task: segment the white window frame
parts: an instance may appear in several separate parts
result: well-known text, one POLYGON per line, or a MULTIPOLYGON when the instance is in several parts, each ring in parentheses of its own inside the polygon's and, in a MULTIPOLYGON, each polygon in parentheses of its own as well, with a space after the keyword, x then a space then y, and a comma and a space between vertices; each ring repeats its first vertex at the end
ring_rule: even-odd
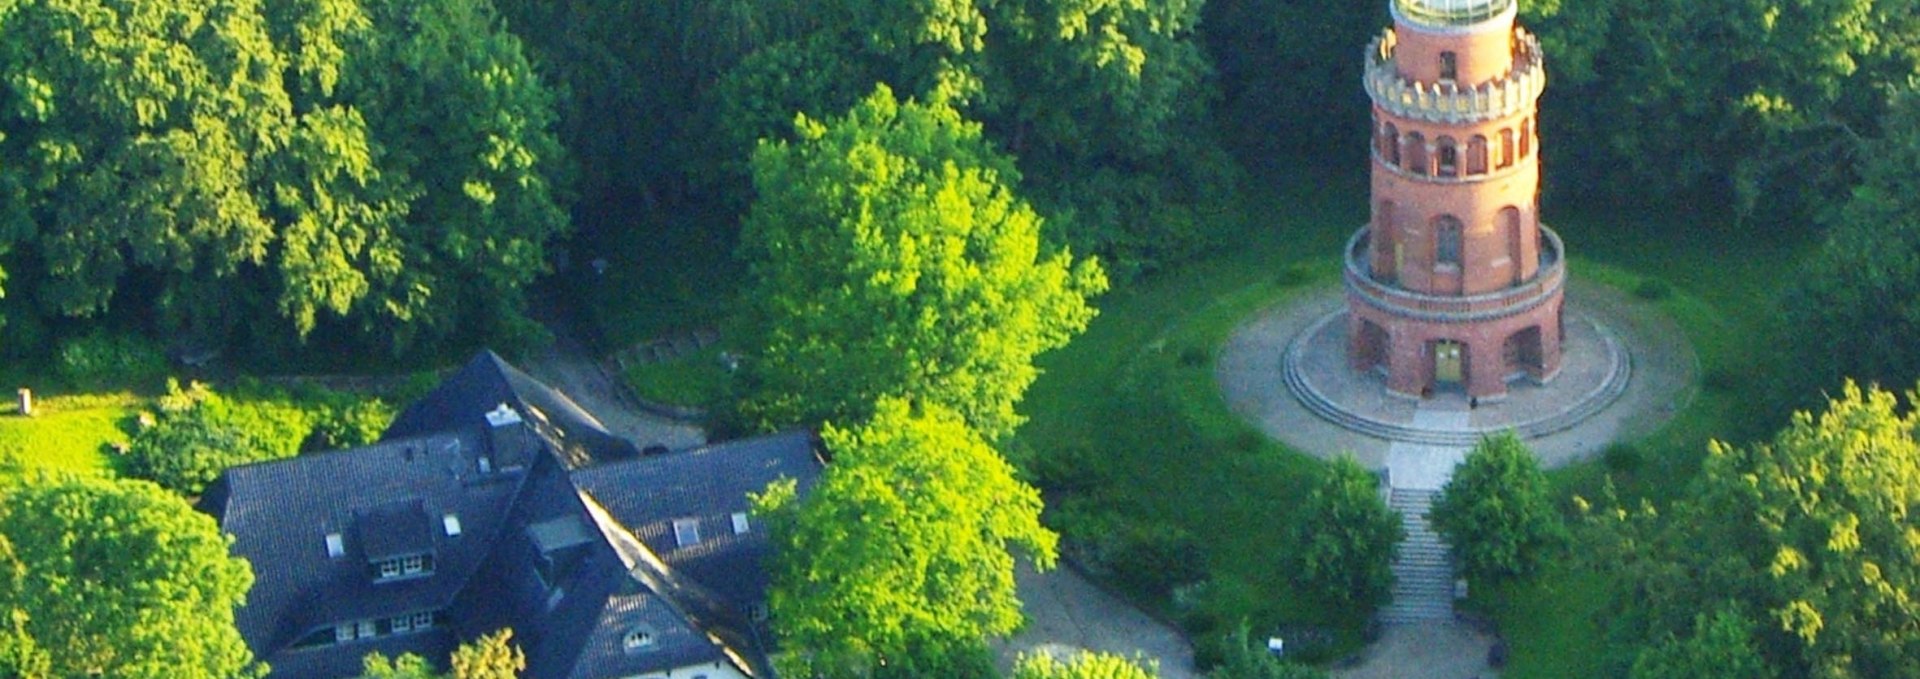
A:
POLYGON ((750 532, 749 514, 746 512, 733 512, 730 517, 734 534, 741 535, 750 532))
POLYGON ((684 519, 676 519, 672 521, 672 528, 677 546, 682 548, 694 546, 701 542, 698 519, 686 518, 684 519))

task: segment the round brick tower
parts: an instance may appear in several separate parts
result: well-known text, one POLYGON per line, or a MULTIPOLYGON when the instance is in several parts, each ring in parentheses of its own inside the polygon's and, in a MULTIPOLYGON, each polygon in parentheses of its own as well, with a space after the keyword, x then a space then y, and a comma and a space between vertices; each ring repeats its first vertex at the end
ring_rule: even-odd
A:
POLYGON ((1363 85, 1373 104, 1371 219, 1349 242, 1345 254, 1350 358, 1355 369, 1383 371, 1389 393, 1416 398, 1456 389, 1485 402, 1503 399, 1511 379, 1551 380, 1557 373, 1561 357, 1564 252, 1558 236, 1539 224, 1536 101, 1546 83, 1537 39, 1515 25, 1515 0, 1389 0, 1394 24, 1367 49, 1363 85))

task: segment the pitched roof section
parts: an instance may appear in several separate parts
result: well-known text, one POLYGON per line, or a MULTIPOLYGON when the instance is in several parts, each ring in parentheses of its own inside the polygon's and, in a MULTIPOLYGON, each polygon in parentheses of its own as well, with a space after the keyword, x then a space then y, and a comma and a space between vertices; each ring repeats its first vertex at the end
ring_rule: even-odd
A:
POLYGON ((358 644, 308 649, 295 648, 303 639, 346 621, 375 620, 446 609, 482 562, 517 493, 523 473, 479 473, 473 461, 484 448, 476 433, 448 433, 433 436, 397 439, 354 450, 315 454, 228 469, 202 501, 202 508, 218 518, 224 531, 235 537, 234 551, 251 561, 256 578, 245 605, 236 611, 236 623, 248 644, 282 676, 335 676, 334 669, 357 673, 361 655, 375 647, 358 644), (432 554, 432 576, 380 581, 375 561, 423 551, 432 554), (463 534, 454 537, 432 528, 448 513, 460 518, 463 534), (344 548, 338 556, 331 555, 332 541, 344 548))
POLYGON ((747 517, 744 534, 735 530, 734 514, 750 512, 749 494, 762 492, 773 480, 794 479, 804 494, 817 481, 823 466, 817 452, 815 436, 806 432, 794 432, 706 446, 698 449, 575 470, 573 483, 592 497, 674 571, 717 594, 739 610, 764 601, 768 578, 763 562, 770 549, 764 529, 747 517), (682 546, 672 527, 676 520, 694 520, 699 542, 682 546))
POLYGON ((450 428, 487 425, 487 415, 504 403, 533 424, 533 429, 546 438, 569 468, 636 457, 640 452, 636 445, 609 432, 593 415, 566 396, 505 362, 491 350, 482 352, 427 395, 404 410, 389 427, 382 438, 402 437, 444 431, 450 428))
POLYGON ((745 610, 764 601, 766 538, 749 520, 747 496, 779 478, 794 478, 803 490, 813 485, 822 467, 811 434, 793 433, 643 458, 570 401, 488 353, 483 354, 401 415, 375 446, 231 468, 204 494, 200 504, 235 538, 235 551, 253 563, 257 581, 235 620, 250 647, 281 677, 352 677, 369 651, 443 658, 458 642, 511 626, 536 679, 623 677, 694 666, 735 667, 760 675, 767 667, 745 610), (333 643, 336 626, 363 621, 376 625, 376 638, 333 643), (671 527, 675 521, 690 522, 701 536, 698 544, 679 545, 671 527), (402 616, 434 614, 426 632, 402 616))

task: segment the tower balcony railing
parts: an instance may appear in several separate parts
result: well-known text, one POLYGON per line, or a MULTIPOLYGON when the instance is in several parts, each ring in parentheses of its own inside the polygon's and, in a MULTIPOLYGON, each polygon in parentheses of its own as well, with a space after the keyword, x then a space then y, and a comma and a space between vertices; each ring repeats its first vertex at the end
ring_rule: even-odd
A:
POLYGON ((1394 0, 1394 8, 1401 16, 1427 24, 1445 26, 1459 26, 1470 25, 1496 17, 1514 5, 1514 0, 1394 0))
POLYGON ((1531 279, 1497 291, 1468 295, 1436 295, 1404 289, 1375 278, 1371 271, 1370 228, 1362 226, 1350 240, 1346 249, 1345 278, 1347 290, 1373 306, 1400 316, 1443 322, 1464 322, 1504 317, 1534 308, 1560 292, 1566 280, 1563 245, 1558 235, 1547 227, 1541 226, 1540 267, 1531 279))
POLYGON ((1505 117, 1530 109, 1544 90, 1546 81, 1543 59, 1537 38, 1523 29, 1515 28, 1515 50, 1513 67, 1506 75, 1477 84, 1463 85, 1453 81, 1423 82, 1409 80, 1402 76, 1393 60, 1398 41, 1392 28, 1369 43, 1363 86, 1373 102, 1390 113, 1404 118, 1446 123, 1474 122, 1505 117))

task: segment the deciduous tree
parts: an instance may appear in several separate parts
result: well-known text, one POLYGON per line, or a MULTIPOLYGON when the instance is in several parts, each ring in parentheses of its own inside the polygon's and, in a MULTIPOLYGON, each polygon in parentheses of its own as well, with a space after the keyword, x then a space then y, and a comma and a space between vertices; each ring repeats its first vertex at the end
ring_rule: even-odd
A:
POLYGON ((1291 574, 1300 592, 1325 598, 1330 610, 1344 611, 1358 619, 1363 619, 1388 600, 1395 579, 1390 565, 1404 533, 1400 518, 1380 497, 1377 479, 1350 457, 1341 457, 1328 465, 1286 529, 1284 565, 1291 574))
POLYGON ((1470 578, 1489 583, 1533 573, 1551 549, 1563 539, 1564 528, 1549 498, 1550 488, 1532 452, 1510 431, 1481 439, 1455 471, 1428 515, 1434 526, 1450 542, 1461 571, 1470 578))
POLYGON ((754 351, 742 365, 747 388, 741 408, 749 420, 766 429, 802 423, 862 421, 879 398, 897 396, 951 409, 991 439, 1007 435, 1022 421, 1013 408, 1038 372, 1032 361, 1038 353, 1062 345, 1094 316, 1088 297, 1105 289, 1099 265, 1042 245, 1040 217, 1013 193, 1019 174, 980 137, 980 129, 942 102, 900 104, 884 86, 844 116, 823 123, 801 118, 796 142, 764 144, 755 154, 753 170, 756 193, 740 251, 752 268, 742 338, 754 351))
POLYGON ((882 672, 883 666, 918 668, 921 676, 958 676, 950 670, 981 649, 986 637, 1011 633, 1021 622, 1020 604, 1015 595, 1013 549, 1021 551, 1043 569, 1053 566, 1057 537, 1039 523, 1039 493, 1015 478, 1013 469, 952 411, 939 405, 890 398, 880 401, 870 422, 847 430, 829 425, 822 435, 833 460, 806 499, 796 501, 791 484, 776 487, 758 499, 756 511, 775 514, 773 540, 777 549, 769 598, 773 624, 787 655, 781 673, 791 676, 858 677, 882 672))
POLYGON ((9 664, 24 677, 114 676, 159 679, 226 679, 262 673, 234 625, 234 609, 242 603, 254 577, 245 561, 229 555, 229 541, 211 518, 196 511, 177 496, 147 482, 77 477, 45 477, 10 483, 0 504, 0 609, 11 623, 1 630, 9 664))
POLYGON ((1012 679, 1158 679, 1156 663, 1131 659, 1115 654, 1082 651, 1074 654, 1063 662, 1046 653, 1039 653, 1021 656, 1015 664, 1012 679))

